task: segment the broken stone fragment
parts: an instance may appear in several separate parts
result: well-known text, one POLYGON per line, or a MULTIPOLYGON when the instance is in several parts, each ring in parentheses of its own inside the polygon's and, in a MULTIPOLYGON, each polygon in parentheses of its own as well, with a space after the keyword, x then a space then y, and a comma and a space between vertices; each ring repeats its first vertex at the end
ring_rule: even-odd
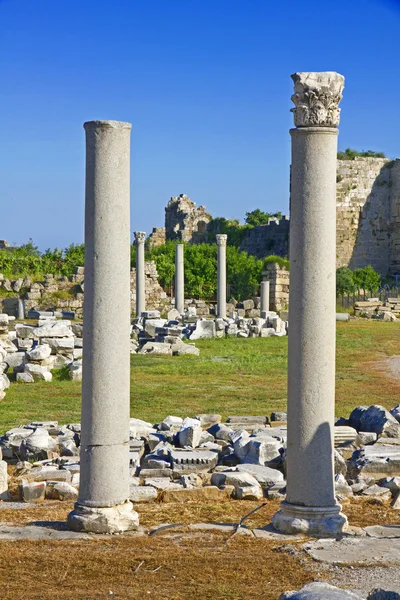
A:
POLYGON ((285 592, 279 596, 279 600, 366 600, 359 595, 352 592, 341 589, 326 583, 316 582, 304 586, 304 587, 297 591, 285 592))
POLYGON ((35 503, 39 503, 43 502, 45 498, 46 486, 46 482, 29 482, 23 479, 19 487, 21 500, 24 502, 35 503))
POLYGON ((130 485, 129 492, 129 498, 131 502, 150 502, 156 499, 158 493, 156 488, 151 486, 144 486, 130 485))

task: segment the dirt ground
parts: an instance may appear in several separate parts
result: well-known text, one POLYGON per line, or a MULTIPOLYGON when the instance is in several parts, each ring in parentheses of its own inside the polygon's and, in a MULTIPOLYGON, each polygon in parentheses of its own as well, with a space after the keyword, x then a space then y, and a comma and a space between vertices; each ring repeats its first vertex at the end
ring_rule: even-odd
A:
MULTIPOLYGON (((345 584, 347 569, 328 569, 312 560, 300 549, 303 542, 293 541, 260 540, 246 536, 221 533, 190 532, 184 527, 164 531, 158 535, 149 537, 111 536, 87 540, 34 542, 30 541, 0 542, 0 578, 2 599, 34 600, 45 599, 98 599, 103 598, 140 599, 148 597, 156 600, 223 599, 240 600, 255 599, 276 600, 283 591, 298 588, 311 581, 340 579, 341 586, 345 584)), ((135 505, 142 525, 147 528, 163 523, 189 523, 212 522, 237 523, 240 518, 257 506, 257 502, 228 500, 217 505, 190 503, 183 504, 161 503, 135 505)), ((365 526, 371 524, 400 524, 400 511, 395 511, 388 506, 363 500, 356 500, 343 506, 351 525, 365 526)), ((40 506, 18 510, 2 509, 0 515, 1 521, 16 524, 64 521, 73 504, 50 502, 40 506)), ((268 523, 280 503, 272 500, 245 522, 250 527, 261 527, 268 523)))

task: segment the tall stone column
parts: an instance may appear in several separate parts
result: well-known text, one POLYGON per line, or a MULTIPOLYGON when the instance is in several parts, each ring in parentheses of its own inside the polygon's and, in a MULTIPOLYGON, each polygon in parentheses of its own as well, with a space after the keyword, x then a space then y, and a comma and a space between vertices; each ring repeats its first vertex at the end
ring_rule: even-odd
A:
POLYGON ((71 529, 97 533, 114 533, 138 528, 138 516, 129 500, 129 428, 130 406, 130 160, 130 138, 131 124, 117 121, 94 121, 85 123, 86 139, 85 262, 85 296, 83 322, 84 331, 81 438, 80 455, 80 488, 75 510, 68 515, 68 524, 71 529))
POLYGON ((217 318, 226 318, 226 254, 227 234, 216 234, 216 241, 218 249, 217 262, 217 318))
POLYGON ((184 312, 184 244, 176 244, 175 265, 175 309, 182 315, 184 312))
POLYGON ((268 312, 269 310, 269 302, 270 286, 270 282, 267 280, 261 282, 260 297, 260 314, 262 318, 264 312, 268 312))
POLYGON ((145 232, 134 232, 136 247, 136 317, 140 317, 142 312, 145 311, 145 254, 144 245, 146 236, 145 232))
POLYGON ((306 533, 313 536, 326 537, 333 536, 342 531, 348 522, 335 500, 333 427, 335 392, 335 324, 336 302, 335 284, 336 258, 336 171, 338 126, 344 78, 335 72, 318 73, 297 73, 291 76, 294 81, 293 109, 296 128, 290 131, 292 139, 290 244, 290 262, 288 384, 287 497, 271 521, 278 530, 288 533, 306 533))

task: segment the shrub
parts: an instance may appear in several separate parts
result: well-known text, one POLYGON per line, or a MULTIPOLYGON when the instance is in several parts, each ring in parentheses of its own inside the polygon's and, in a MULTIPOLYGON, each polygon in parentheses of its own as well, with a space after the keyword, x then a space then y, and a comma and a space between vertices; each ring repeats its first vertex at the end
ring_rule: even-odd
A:
POLYGON ((353 278, 353 272, 349 268, 345 267, 339 267, 336 272, 336 291, 337 295, 342 295, 351 294, 355 292, 356 288, 353 278))
POLYGON ((266 265, 273 263, 277 263, 281 268, 286 268, 288 271, 290 267, 290 263, 287 258, 276 255, 268 255, 264 260, 263 266, 266 267, 266 265))
POLYGON ((359 151, 349 148, 347 148, 344 152, 340 150, 337 154, 337 160, 353 160, 357 157, 362 157, 383 158, 387 158, 383 152, 376 152, 371 150, 363 151, 359 151))
POLYGON ((378 290, 380 286, 381 282, 381 278, 379 274, 375 271, 371 265, 365 266, 367 267, 356 269, 353 273, 353 280, 355 285, 358 289, 362 289, 370 291, 372 293, 378 290))

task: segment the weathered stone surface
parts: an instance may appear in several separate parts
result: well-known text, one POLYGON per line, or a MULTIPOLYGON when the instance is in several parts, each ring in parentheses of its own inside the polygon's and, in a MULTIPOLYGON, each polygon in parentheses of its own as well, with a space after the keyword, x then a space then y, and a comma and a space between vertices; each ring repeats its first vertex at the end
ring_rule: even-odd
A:
POLYGON ((43 366, 33 363, 27 363, 25 366, 25 372, 29 374, 33 377, 34 381, 45 381, 49 382, 52 381, 52 374, 47 366, 43 366))
POLYGON ((330 564, 366 565, 370 566, 384 564, 400 564, 400 539, 392 538, 389 544, 387 539, 374 538, 368 537, 349 537, 336 541, 335 539, 317 540, 308 543, 303 546, 307 553, 315 560, 330 564))
POLYGON ((202 427, 208 426, 206 427, 208 427, 212 425, 221 423, 222 418, 221 415, 217 414, 210 414, 206 413, 208 414, 198 414, 193 417, 198 420, 199 420, 202 427))
POLYGON ((183 422, 181 431, 178 433, 179 439, 179 443, 182 448, 188 447, 195 448, 199 446, 203 432, 201 427, 200 422, 195 419, 186 418, 183 422))
POLYGON ((0 452, 0 500, 6 500, 9 498, 8 487, 8 481, 7 464, 5 461, 1 460, 1 450, 0 452))
POLYGON ((258 485, 240 487, 236 488, 236 498, 240 500, 246 500, 255 501, 261 499, 263 496, 263 491, 260 485, 256 484, 258 485))
POLYGON ((34 329, 34 337, 41 338, 59 337, 60 338, 70 337, 73 335, 72 331, 70 327, 70 322, 56 321, 54 322, 48 322, 41 326, 34 329))
POLYGON ((365 475, 377 481, 388 476, 400 476, 400 447, 391 445, 376 445, 366 446, 354 452, 351 459, 351 467, 354 472, 359 475, 365 475))
POLYGON ((254 464, 244 463, 236 466, 237 471, 247 473, 253 476, 258 482, 262 488, 267 488, 273 486, 282 484, 282 488, 285 483, 283 474, 279 471, 275 469, 265 466, 254 464))
POLYGON ((172 467, 174 471, 189 473, 201 471, 208 471, 212 469, 216 466, 218 459, 218 453, 208 450, 201 449, 189 450, 174 449, 170 451, 170 455, 172 463, 172 467))
POLYGON ((31 350, 27 351, 26 355, 27 355, 28 359, 34 361, 41 361, 49 357, 51 353, 51 349, 49 345, 45 344, 40 344, 36 346, 31 350))
POLYGON ((215 338, 216 334, 215 321, 203 319, 196 322, 196 327, 190 336, 191 340, 215 338))
POLYGON ((245 472, 229 471, 225 471, 223 472, 217 472, 212 474, 211 479, 211 484, 220 487, 226 485, 233 485, 236 489, 240 487, 260 487, 257 480, 251 475, 245 472))
POLYGON ((176 490, 165 490, 161 500, 164 502, 186 502, 190 501, 201 502, 215 501, 219 502, 224 500, 230 496, 230 489, 228 495, 226 490, 221 490, 217 487, 211 486, 206 486, 208 487, 199 488, 176 490))
POLYGON ((23 479, 19 487, 22 501, 32 503, 39 503, 43 502, 45 498, 46 486, 46 482, 29 482, 23 479))
POLYGON ((198 356, 200 353, 200 349, 191 344, 187 344, 183 343, 181 344, 177 344, 172 346, 172 352, 174 356, 178 356, 191 355, 198 356))
POLYGON ((130 485, 129 494, 129 498, 131 502, 150 502, 157 498, 157 489, 154 487, 148 485, 144 486, 130 485))
POLYGON ((143 354, 164 355, 168 355, 172 356, 172 349, 171 344, 155 342, 148 342, 139 350, 138 354, 143 354))
MULTIPOLYGON (((78 491, 76 487, 67 482, 60 482, 52 486, 52 493, 51 498, 62 501, 76 501, 78 497, 78 491)), ((46 494, 46 498, 48 489, 47 487, 46 494)))
POLYGON ((380 588, 377 588, 374 590, 368 595, 367 600, 400 600, 400 594, 396 592, 387 591, 380 588))
POLYGON ((373 432, 384 437, 396 438, 400 437, 400 424, 383 406, 377 405, 373 405, 368 407, 358 407, 353 410, 349 418, 350 425, 354 427, 359 431, 366 432, 373 432))
POLYGON ((34 467, 28 472, 27 477, 30 481, 34 481, 38 482, 43 481, 50 481, 71 482, 71 475, 70 471, 58 469, 56 466, 48 465, 44 465, 39 467, 34 467))
POLYGON ((128 501, 123 504, 114 506, 109 508, 90 508, 79 505, 79 509, 76 509, 68 515, 68 526, 75 531, 85 531, 91 533, 107 534, 114 533, 122 533, 129 530, 139 530, 139 521, 138 514, 133 510, 132 503, 128 501))
POLYGON ((315 582, 304 586, 304 587, 297 591, 291 592, 286 592, 280 595, 279 600, 348 600, 365 600, 359 595, 352 592, 341 589, 326 583, 315 582))

